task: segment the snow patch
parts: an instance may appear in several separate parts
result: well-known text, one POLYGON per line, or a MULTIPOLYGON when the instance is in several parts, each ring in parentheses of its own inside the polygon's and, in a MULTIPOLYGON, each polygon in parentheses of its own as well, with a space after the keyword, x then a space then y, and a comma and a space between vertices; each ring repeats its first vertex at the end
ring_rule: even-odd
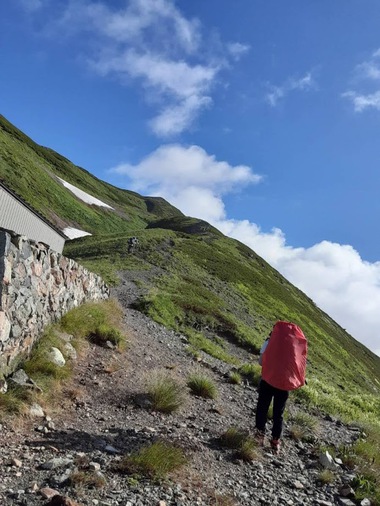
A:
POLYGON ((69 239, 73 239, 81 237, 93 235, 90 233, 86 232, 79 229, 77 229, 70 227, 68 227, 64 229, 63 232, 69 239))
POLYGON ((86 203, 88 204, 100 206, 108 208, 113 210, 113 208, 96 198, 90 195, 82 190, 58 177, 62 184, 78 197, 80 199, 86 203))

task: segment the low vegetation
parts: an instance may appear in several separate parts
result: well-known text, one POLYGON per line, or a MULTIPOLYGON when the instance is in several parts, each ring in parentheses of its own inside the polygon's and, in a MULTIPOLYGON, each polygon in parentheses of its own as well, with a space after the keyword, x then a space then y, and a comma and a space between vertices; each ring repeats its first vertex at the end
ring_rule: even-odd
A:
POLYGON ((328 469, 324 469, 319 473, 317 477, 317 481, 321 484, 330 484, 335 480, 335 476, 333 472, 332 471, 328 469))
POLYGON ((239 373, 249 381, 249 383, 255 386, 258 386, 261 378, 261 367, 259 364, 255 363, 246 363, 248 364, 243 364, 239 369, 239 373))
POLYGON ((222 445, 227 448, 234 449, 240 449, 245 440, 246 441, 249 435, 247 431, 234 427, 229 427, 220 437, 220 441, 222 445))
POLYGON ((194 373, 187 379, 187 385, 190 389, 193 394, 204 398, 215 399, 217 396, 217 389, 215 383, 207 376, 201 373, 194 373))
POLYGON ((148 446, 144 447, 128 456, 124 457, 119 466, 119 471, 132 475, 140 475, 155 479, 162 479, 169 473, 183 466, 186 462, 186 458, 182 449, 167 442, 163 441, 158 441, 148 446))
POLYGON ((318 433, 319 425, 318 419, 306 412, 301 411, 291 417, 289 431, 292 438, 296 440, 307 441, 314 441, 318 433))
POLYGON ((246 462, 249 462, 260 459, 261 455, 260 451, 255 441, 252 437, 247 437, 243 442, 236 455, 240 459, 246 462))
POLYGON ((79 469, 73 472, 70 476, 70 483, 76 488, 103 488, 106 483, 106 479, 101 473, 87 468, 88 469, 79 469))
POLYGON ((115 300, 84 304, 68 312, 59 323, 49 326, 35 344, 29 356, 20 366, 34 382, 35 387, 22 387, 10 381, 8 391, 4 394, 0 393, 0 405, 3 416, 9 414, 21 414, 27 412, 27 407, 35 401, 52 409, 59 406, 61 398, 63 383, 68 392, 70 379, 72 375, 72 362, 68 348, 68 344, 63 336, 70 335, 74 337, 69 344, 80 354, 86 347, 87 340, 93 340, 96 334, 98 343, 104 343, 108 340, 120 348, 125 347, 125 337, 121 330, 122 318, 121 308, 115 300), (57 348, 62 354, 65 360, 65 365, 58 365, 51 360, 50 355, 52 348, 57 348))
POLYGON ((374 506, 380 506, 380 425, 368 425, 363 426, 363 435, 356 443, 353 449, 355 457, 355 468, 357 472, 357 476, 352 484, 358 498, 370 497, 374 506))
POLYGON ((184 387, 181 383, 166 372, 155 371, 149 378, 147 381, 147 393, 154 411, 158 411, 164 413, 171 413, 180 409, 185 401, 185 391, 184 387))
POLYGON ((70 311, 63 316, 60 323, 61 328, 66 332, 72 335, 77 339, 87 339, 95 341, 98 344, 104 345, 108 341, 117 346, 122 347, 125 345, 125 337, 121 330, 123 313, 121 307, 115 299, 109 299, 101 303, 97 302, 90 302, 82 305, 70 311))
POLYGON ((220 441, 221 445, 227 448, 231 449, 236 450, 235 457, 246 462, 250 462, 254 460, 258 460, 261 454, 255 440, 249 435, 248 431, 244 430, 234 427, 229 427, 227 431, 220 436, 220 441))
POLYGON ((242 378, 241 374, 235 371, 234 371, 229 374, 229 379, 232 384, 240 385, 242 382, 243 381, 242 378))

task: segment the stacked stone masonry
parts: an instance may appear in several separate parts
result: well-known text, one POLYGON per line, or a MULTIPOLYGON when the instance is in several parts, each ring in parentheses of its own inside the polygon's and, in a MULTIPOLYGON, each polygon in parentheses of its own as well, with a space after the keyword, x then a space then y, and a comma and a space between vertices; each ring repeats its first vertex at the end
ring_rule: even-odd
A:
POLYGON ((43 243, 36 243, 14 233, 0 229, 0 375, 8 375, 14 370, 21 358, 25 356, 30 350, 47 325, 56 321, 71 309, 87 301, 102 300, 109 297, 109 289, 102 279, 74 261, 56 252, 43 243))

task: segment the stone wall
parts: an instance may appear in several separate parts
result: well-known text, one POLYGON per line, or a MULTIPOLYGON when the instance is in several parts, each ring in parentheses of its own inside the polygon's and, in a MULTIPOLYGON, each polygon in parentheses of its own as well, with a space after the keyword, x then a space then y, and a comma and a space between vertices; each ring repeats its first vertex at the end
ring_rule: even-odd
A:
POLYGON ((56 321, 69 310, 88 300, 99 300, 109 298, 109 289, 98 275, 92 273, 71 259, 67 258, 51 249, 43 243, 36 243, 14 233, 0 229, 0 375, 7 375, 13 371, 21 358, 27 354, 46 326, 51 323, 56 321))

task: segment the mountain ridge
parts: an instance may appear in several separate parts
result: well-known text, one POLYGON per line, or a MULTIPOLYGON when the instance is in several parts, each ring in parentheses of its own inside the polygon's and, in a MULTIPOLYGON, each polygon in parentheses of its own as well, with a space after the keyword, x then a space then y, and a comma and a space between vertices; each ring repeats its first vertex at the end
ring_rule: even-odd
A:
POLYGON ((109 281, 117 283, 119 272, 126 270, 138 272, 158 267, 163 271, 160 275, 146 283, 146 293, 135 306, 166 327, 186 333, 196 354, 199 349, 226 360, 235 359, 227 353, 230 341, 256 354, 276 319, 287 319, 299 324, 310 341, 309 386, 299 392, 299 401, 351 418, 364 414, 371 419, 380 418, 380 358, 347 333, 311 300, 247 246, 227 237, 203 220, 186 217, 180 211, 160 197, 144 197, 135 192, 119 189, 99 179, 52 150, 38 145, 4 118, 0 116, 0 176, 10 188, 18 193, 35 209, 54 223, 82 229, 94 235, 67 242, 65 253, 105 277, 109 281), (59 177, 113 207, 115 211, 86 204, 66 189, 54 176, 59 177), (132 255, 127 255, 127 241, 132 234, 139 237, 139 246, 132 255))

